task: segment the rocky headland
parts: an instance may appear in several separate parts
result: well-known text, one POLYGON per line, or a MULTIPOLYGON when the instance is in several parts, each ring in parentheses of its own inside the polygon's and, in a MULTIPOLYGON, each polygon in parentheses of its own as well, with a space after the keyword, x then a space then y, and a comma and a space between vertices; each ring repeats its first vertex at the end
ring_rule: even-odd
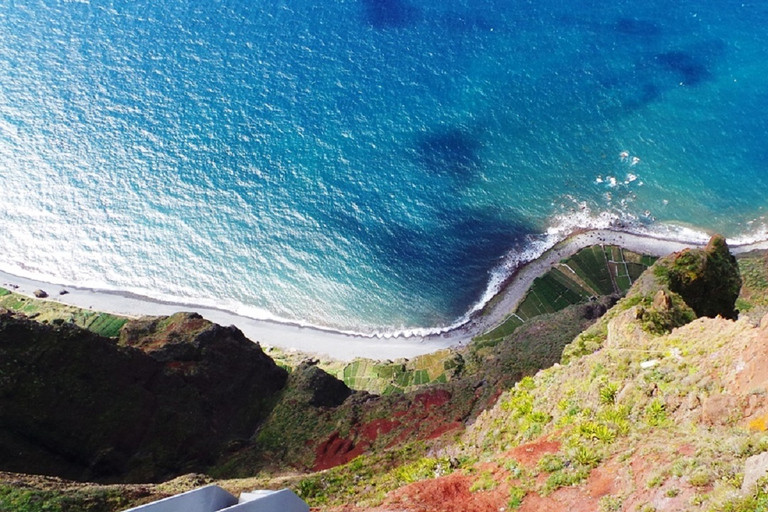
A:
POLYGON ((732 257, 723 238, 715 236, 706 247, 674 253, 641 272, 653 261, 604 246, 559 262, 500 323, 470 343, 419 361, 361 361, 345 364, 263 349, 233 327, 221 327, 191 313, 126 321, 69 311, 67 319, 5 291, 0 325, 0 471, 0 510, 118 510, 213 481, 231 490, 290 486, 318 510, 721 510, 747 511, 768 500, 763 468, 751 458, 767 451, 768 338, 761 317, 768 309, 768 262, 761 252, 732 257))

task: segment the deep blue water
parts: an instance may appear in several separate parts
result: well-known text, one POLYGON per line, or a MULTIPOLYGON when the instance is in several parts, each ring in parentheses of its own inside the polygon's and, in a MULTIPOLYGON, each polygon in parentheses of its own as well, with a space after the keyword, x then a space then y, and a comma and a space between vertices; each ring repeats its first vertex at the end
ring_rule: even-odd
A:
POLYGON ((734 238, 764 237, 768 190, 768 3, 723 1, 639 2, 469 0, 214 1, 93 0, 89 1, 11 0, 0 7, 0 269, 68 283, 131 291, 154 297, 221 306, 245 314, 368 332, 451 325, 484 299, 514 262, 534 255, 573 228, 620 222, 629 229, 668 233, 685 238, 716 230, 734 238))

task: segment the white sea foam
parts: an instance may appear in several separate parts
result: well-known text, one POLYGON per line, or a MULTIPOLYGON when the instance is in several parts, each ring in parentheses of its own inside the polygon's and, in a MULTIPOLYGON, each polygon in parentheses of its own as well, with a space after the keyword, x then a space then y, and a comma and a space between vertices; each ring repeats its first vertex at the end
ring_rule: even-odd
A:
MULTIPOLYGON (((527 236, 523 244, 510 250, 499 265, 491 271, 489 281, 480 299, 464 314, 449 325, 417 328, 384 328, 367 331, 336 328, 301 320, 283 318, 264 309, 228 299, 220 300, 204 297, 189 297, 160 293, 153 289, 133 287, 117 287, 98 279, 92 278, 77 282, 69 282, 54 275, 32 270, 22 265, 5 265, 2 271, 25 278, 63 286, 69 286, 143 298, 163 304, 178 305, 180 310, 200 308, 226 311, 240 316, 257 320, 344 334, 357 337, 375 339, 419 338, 444 334, 465 325, 499 292, 510 277, 522 266, 540 257, 547 251, 576 232, 587 230, 609 230, 641 235, 651 238, 694 244, 705 244, 709 238, 710 234, 690 226, 668 223, 646 225, 639 222, 634 216, 607 211, 594 213, 588 208, 582 206, 581 210, 553 217, 551 226, 543 234, 527 236)), ((768 247, 768 227, 764 224, 749 233, 729 239, 731 246, 755 244, 765 241, 768 247)))

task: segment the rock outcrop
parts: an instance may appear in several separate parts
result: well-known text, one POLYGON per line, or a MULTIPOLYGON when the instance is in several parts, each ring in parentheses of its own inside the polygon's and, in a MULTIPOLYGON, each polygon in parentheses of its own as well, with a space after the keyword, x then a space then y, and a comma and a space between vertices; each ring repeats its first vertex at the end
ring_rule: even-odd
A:
POLYGON ((121 481, 154 481, 209 466, 233 440, 250 437, 285 383, 288 375, 237 329, 220 327, 189 313, 129 324, 119 343, 68 324, 49 326, 9 313, 0 314, 0 470, 55 475, 78 480, 121 481))
POLYGON ((721 235, 714 235, 704 250, 685 250, 663 260, 660 269, 665 272, 670 290, 679 294, 688 305, 700 316, 714 317, 719 316, 729 319, 734 319, 739 315, 734 306, 742 285, 738 264, 734 256, 730 254, 726 241, 721 235))

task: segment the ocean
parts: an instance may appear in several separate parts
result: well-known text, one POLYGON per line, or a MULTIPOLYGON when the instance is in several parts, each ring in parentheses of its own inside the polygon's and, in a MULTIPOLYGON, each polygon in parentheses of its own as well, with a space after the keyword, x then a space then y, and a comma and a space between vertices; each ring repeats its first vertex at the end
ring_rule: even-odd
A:
POLYGON ((765 238, 768 198, 768 2, 690 1, 442 0, 235 1, 231 0, 10 0, 0 5, 0 270, 63 284, 130 292, 158 299, 223 308, 247 316, 362 333, 424 333, 456 325, 488 300, 510 272, 577 228, 607 226, 687 240, 719 231, 735 242, 765 238))

